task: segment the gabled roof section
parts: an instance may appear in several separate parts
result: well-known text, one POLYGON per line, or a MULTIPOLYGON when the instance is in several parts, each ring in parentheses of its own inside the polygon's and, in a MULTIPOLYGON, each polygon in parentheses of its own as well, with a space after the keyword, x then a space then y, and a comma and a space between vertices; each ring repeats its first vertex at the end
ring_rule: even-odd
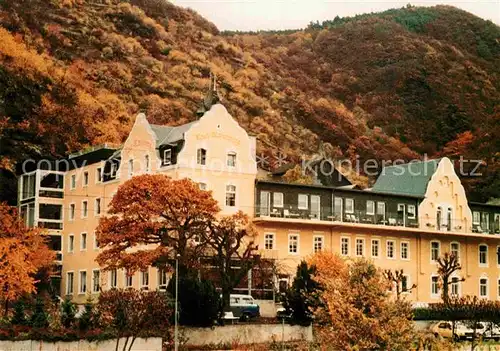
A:
POLYGON ((426 192, 428 183, 437 169, 441 159, 435 159, 433 160, 406 163, 408 164, 385 167, 383 169, 372 189, 373 192, 382 192, 396 194, 416 196, 424 197, 426 192))
POLYGON ((166 144, 172 144, 184 139, 184 134, 198 121, 194 121, 189 123, 174 127, 170 126, 156 125, 150 124, 151 128, 156 136, 156 147, 166 144))

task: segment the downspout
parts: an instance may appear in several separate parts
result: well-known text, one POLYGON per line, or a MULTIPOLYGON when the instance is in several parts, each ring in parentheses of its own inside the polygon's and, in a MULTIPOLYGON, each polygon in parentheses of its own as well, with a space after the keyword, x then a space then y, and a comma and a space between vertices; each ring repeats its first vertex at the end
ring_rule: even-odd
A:
POLYGON ((419 290, 420 284, 419 282, 420 274, 422 274, 422 259, 421 254, 422 256, 421 243, 421 235, 419 232, 417 235, 417 273, 416 292, 416 300, 419 301, 419 290))

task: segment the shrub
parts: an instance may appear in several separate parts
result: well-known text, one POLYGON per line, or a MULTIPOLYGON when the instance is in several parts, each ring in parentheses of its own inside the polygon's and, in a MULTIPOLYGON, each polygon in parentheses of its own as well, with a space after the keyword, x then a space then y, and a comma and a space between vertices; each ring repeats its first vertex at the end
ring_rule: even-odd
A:
POLYGON ((87 331, 93 327, 95 323, 94 308, 94 306, 91 299, 88 299, 85 304, 84 307, 84 311, 78 320, 78 327, 80 331, 87 331))
POLYGON ((45 310, 45 306, 44 302, 41 298, 37 298, 36 302, 35 303, 35 307, 30 322, 32 327, 35 328, 44 328, 48 327, 49 322, 48 321, 48 315, 46 311, 45 310))
POLYGON ((17 301, 14 305, 14 313, 11 322, 14 325, 21 325, 23 326, 28 324, 25 313, 25 305, 23 301, 17 301))
POLYGON ((66 328, 70 328, 75 322, 76 307, 75 306, 67 297, 63 302, 61 306, 62 311, 61 316, 61 321, 62 325, 66 328))

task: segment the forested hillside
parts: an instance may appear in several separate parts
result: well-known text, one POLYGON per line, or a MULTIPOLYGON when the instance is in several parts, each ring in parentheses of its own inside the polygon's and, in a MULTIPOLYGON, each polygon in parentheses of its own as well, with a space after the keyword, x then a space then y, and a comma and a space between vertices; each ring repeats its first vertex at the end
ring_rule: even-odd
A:
POLYGON ((14 164, 23 158, 45 155, 61 156, 92 144, 123 141, 137 112, 143 110, 151 123, 180 124, 192 120, 209 83, 210 72, 217 74, 222 102, 245 129, 258 135, 259 153, 283 152, 291 159, 316 153, 320 147, 334 158, 410 159, 426 153, 431 157, 450 155, 485 160, 485 176, 468 180, 470 195, 478 201, 500 196, 500 28, 494 24, 452 7, 406 8, 348 18, 338 18, 322 23, 312 23, 307 29, 274 33, 220 33, 214 25, 194 12, 160 0, 99 1, 71 0, 0 0, 0 198, 14 200, 14 164))

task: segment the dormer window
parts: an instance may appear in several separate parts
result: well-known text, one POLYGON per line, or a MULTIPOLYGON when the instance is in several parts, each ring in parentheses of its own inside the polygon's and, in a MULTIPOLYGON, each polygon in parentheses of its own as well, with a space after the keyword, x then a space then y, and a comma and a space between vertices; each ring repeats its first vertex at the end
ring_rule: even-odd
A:
POLYGON ((230 167, 236 167, 236 153, 234 152, 229 152, 227 155, 227 165, 230 167))
POLYGON ((168 149, 164 151, 163 158, 163 164, 166 165, 171 165, 172 163, 172 150, 170 149, 168 149))
POLYGON ((200 148, 197 151, 197 164, 200 165, 206 165, 206 149, 200 148))

